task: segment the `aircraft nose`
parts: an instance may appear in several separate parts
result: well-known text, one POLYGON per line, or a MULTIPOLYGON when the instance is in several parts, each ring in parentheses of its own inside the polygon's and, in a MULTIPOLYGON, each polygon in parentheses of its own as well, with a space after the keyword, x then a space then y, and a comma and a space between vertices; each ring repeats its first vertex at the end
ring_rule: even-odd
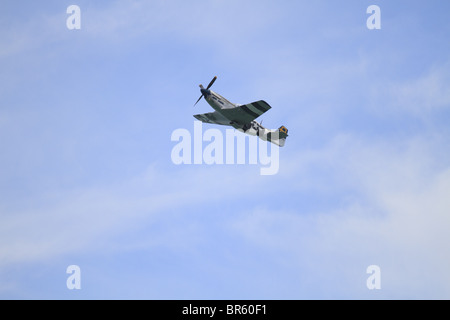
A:
POLYGON ((201 91, 202 95, 206 97, 210 95, 210 90, 206 89, 203 89, 202 87, 201 91))

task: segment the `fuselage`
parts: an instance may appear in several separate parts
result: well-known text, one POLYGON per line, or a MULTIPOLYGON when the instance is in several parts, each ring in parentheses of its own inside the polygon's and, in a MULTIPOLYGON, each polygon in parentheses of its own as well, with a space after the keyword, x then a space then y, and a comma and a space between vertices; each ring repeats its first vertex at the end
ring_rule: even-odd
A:
MULTIPOLYGON (((265 141, 271 140, 271 135, 276 134, 278 135, 278 130, 271 130, 264 128, 261 124, 254 120, 247 124, 241 124, 230 122, 230 125, 239 131, 253 136, 257 136, 265 141)), ((241 106, 231 102, 219 94, 211 90, 207 90, 202 88, 202 93, 210 106, 216 111, 222 114, 221 111, 225 109, 230 109, 235 108, 241 106)))
POLYGON ((215 110, 220 113, 221 109, 228 109, 237 107, 239 105, 232 103, 223 97, 219 94, 211 90, 202 89, 202 93, 204 94, 206 100, 211 107, 215 110))

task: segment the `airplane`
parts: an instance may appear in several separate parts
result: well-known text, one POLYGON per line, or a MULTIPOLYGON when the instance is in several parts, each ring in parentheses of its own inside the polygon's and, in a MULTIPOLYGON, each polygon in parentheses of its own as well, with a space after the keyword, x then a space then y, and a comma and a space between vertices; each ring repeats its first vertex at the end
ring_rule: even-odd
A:
POLYGON ((199 85, 201 94, 194 107, 203 97, 215 111, 209 113, 193 115, 195 118, 205 123, 231 126, 239 131, 253 136, 257 136, 263 140, 268 141, 277 145, 283 147, 285 143, 288 131, 286 127, 282 126, 278 129, 269 130, 265 128, 259 123, 254 120, 271 108, 269 104, 263 100, 258 101, 243 105, 236 104, 232 103, 214 91, 209 90, 218 77, 216 75, 205 89, 202 84, 199 85))

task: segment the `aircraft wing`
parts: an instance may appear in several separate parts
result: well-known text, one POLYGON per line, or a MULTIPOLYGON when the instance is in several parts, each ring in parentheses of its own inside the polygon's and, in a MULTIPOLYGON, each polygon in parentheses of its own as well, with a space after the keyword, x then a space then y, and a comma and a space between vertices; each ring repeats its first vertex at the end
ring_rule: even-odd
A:
POLYGON ((230 125, 230 120, 226 118, 222 115, 216 111, 214 112, 194 115, 195 118, 203 122, 208 123, 223 125, 230 125))
POLYGON ((242 105, 234 108, 220 110, 221 114, 230 121, 239 124, 244 125, 249 123, 260 116, 271 108, 269 104, 263 100, 258 100, 260 101, 253 102, 249 104, 242 105))

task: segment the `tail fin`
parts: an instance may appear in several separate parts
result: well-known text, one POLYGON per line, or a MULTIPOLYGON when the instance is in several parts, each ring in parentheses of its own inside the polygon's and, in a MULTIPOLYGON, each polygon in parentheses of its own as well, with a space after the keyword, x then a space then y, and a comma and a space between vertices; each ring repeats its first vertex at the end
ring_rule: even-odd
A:
POLYGON ((281 147, 283 147, 285 143, 288 131, 288 130, 286 127, 282 126, 278 129, 278 133, 276 130, 273 130, 267 134, 267 140, 281 147), (274 132, 277 135, 273 136, 274 132))
POLYGON ((281 126, 278 130, 279 130, 279 137, 280 139, 284 138, 285 139, 288 135, 288 130, 285 126, 281 126))

